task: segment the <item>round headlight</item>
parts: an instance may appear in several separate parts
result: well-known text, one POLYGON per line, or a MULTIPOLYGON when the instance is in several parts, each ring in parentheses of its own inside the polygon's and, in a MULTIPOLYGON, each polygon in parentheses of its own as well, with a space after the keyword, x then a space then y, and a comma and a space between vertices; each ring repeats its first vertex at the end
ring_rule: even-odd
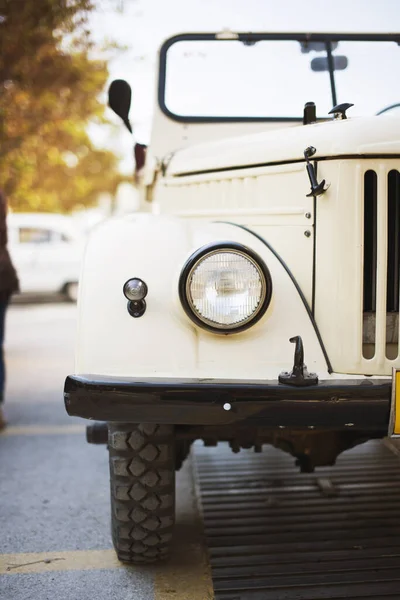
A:
POLYGON ((242 330, 252 325, 261 318, 268 306, 271 297, 272 285, 270 274, 265 264, 255 253, 241 245, 233 243, 226 243, 204 247, 196 252, 187 262, 182 272, 180 282, 180 297, 183 307, 190 318, 198 324, 214 331, 224 333, 242 330))

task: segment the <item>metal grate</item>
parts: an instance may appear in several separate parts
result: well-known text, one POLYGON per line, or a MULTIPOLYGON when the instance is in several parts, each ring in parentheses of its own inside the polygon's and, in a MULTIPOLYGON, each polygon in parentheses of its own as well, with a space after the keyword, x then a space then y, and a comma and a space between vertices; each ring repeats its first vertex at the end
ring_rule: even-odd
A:
POLYGON ((381 442, 370 442, 343 454, 335 467, 319 468, 315 474, 300 474, 293 464, 294 458, 272 448, 266 448, 262 455, 246 451, 235 456, 224 444, 213 450, 195 445, 195 463, 214 583, 216 600, 311 600, 353 598, 373 600, 400 597, 400 460, 381 442))

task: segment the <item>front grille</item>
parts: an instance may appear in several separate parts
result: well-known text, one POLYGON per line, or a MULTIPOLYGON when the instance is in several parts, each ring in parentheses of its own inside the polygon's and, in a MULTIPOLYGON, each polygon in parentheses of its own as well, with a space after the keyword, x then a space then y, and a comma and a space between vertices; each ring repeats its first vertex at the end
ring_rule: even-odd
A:
POLYGON ((383 170, 378 173, 372 169, 364 173, 364 217, 363 240, 363 357, 369 359, 375 357, 393 359, 398 358, 399 304, 400 232, 400 172, 392 169, 388 172, 383 170))

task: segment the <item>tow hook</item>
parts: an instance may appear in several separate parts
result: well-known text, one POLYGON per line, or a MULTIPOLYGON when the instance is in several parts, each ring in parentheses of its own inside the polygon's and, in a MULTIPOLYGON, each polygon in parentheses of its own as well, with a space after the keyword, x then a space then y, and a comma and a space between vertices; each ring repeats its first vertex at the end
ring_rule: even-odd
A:
POLYGON ((295 343, 294 362, 293 368, 291 372, 283 372, 278 376, 279 383, 296 386, 309 386, 318 384, 318 377, 316 373, 309 373, 305 364, 304 363, 304 351, 302 339, 300 336, 296 336, 289 339, 290 343, 295 343))

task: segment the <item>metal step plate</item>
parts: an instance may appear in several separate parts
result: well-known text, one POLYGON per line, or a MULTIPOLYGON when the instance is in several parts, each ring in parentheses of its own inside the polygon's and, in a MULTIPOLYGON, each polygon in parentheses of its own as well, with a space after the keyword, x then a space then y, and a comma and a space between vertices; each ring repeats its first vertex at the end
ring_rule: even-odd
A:
POLYGON ((346 452, 338 458, 336 466, 319 468, 312 474, 300 474, 292 457, 266 445, 260 455, 248 450, 235 455, 224 443, 215 448, 205 448, 196 443, 194 450, 196 475, 212 569, 216 600, 316 600, 352 598, 374 600, 385 598, 400 598, 400 458, 382 442, 373 441, 346 452))

